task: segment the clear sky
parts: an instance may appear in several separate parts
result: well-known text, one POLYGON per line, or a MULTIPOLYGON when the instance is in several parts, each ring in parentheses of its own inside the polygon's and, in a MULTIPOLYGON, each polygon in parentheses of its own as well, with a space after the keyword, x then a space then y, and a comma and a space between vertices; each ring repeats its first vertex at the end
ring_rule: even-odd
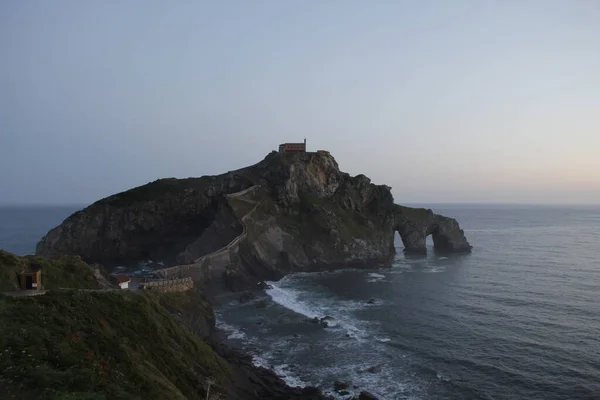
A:
POLYGON ((391 185, 397 202, 600 203, 600 0, 479 0, 463 1, 339 0, 115 1, 32 1, 6 0, 0 2, 0 203, 86 203, 162 177, 186 177, 221 173, 255 163, 282 142, 308 140, 309 149, 329 149, 345 172, 370 176, 375 183, 391 185))

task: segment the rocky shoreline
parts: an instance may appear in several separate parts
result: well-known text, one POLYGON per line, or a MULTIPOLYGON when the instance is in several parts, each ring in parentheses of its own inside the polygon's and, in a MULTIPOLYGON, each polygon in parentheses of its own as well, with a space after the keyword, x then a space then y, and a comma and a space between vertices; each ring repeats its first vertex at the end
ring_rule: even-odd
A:
MULTIPOLYGON (((332 388, 323 388, 311 386, 293 387, 289 385, 271 368, 267 368, 254 364, 252 355, 231 345, 225 337, 225 332, 217 332, 218 338, 212 346, 215 352, 229 362, 239 373, 242 380, 246 380, 251 383, 252 396, 257 399, 298 400, 334 400, 334 397, 323 394, 323 390, 330 389, 343 399, 354 400, 378 400, 376 396, 355 386, 351 387, 349 383, 342 381, 335 381, 332 388), (354 396, 352 392, 360 393, 354 396)), ((365 372, 372 373, 378 373, 377 366, 373 366, 365 372)), ((314 323, 310 319, 307 323, 314 323)))
MULTIPOLYGON (((219 327, 217 323, 214 337, 218 353, 228 360, 247 369, 253 382, 258 378, 267 383, 276 381, 275 386, 275 393, 286 392, 290 396, 301 396, 292 398, 305 398, 305 396, 331 400, 335 399, 354 400, 360 399, 365 400, 378 400, 375 395, 354 384, 344 380, 335 380, 331 386, 290 386, 284 376, 280 377, 277 372, 277 368, 273 365, 265 365, 255 361, 255 356, 261 359, 261 352, 253 345, 245 341, 243 337, 228 338, 230 334, 234 334, 238 331, 227 326, 219 327), (234 355, 233 359, 229 359, 229 355, 234 355), (281 386, 282 381, 287 388, 281 386)), ((231 297, 232 293, 225 293, 227 303, 233 302, 243 305, 247 304, 258 309, 269 307, 270 301, 266 299, 264 291, 273 287, 262 281, 254 291, 246 291, 231 297)), ((336 319, 328 315, 323 315, 318 317, 304 318, 303 323, 325 329, 336 325, 336 319)), ((377 374, 381 372, 381 366, 373 364, 360 372, 367 374, 377 374)), ((295 364, 289 364, 284 371, 285 375, 298 371, 302 366, 295 364)), ((377 299, 369 298, 364 301, 364 305, 373 305, 377 303, 377 299)), ((288 339, 293 341, 301 337, 301 334, 292 334, 288 339)), ((255 323, 262 326, 265 322, 264 318, 255 323)), ((347 333, 346 338, 351 336, 347 333)), ((242 326, 242 331, 246 330, 242 326)), ((292 381, 296 380, 293 376, 292 381)))

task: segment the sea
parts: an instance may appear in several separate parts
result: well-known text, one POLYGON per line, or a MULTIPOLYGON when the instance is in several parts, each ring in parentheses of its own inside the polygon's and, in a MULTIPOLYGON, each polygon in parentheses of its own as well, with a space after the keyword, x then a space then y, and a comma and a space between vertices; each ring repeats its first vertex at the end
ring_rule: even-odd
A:
MULTIPOLYGON (((365 389, 381 399, 441 399, 538 399, 542 400, 577 399, 600 399, 600 206, 448 205, 426 205, 436 212, 457 219, 473 247, 472 254, 454 255, 437 254, 429 240, 427 256, 404 255, 401 240, 396 239, 397 254, 390 267, 373 270, 346 269, 333 272, 293 274, 271 284, 267 291, 257 291, 253 300, 240 303, 239 294, 225 294, 217 299, 218 326, 225 331, 229 342, 252 353, 256 364, 272 368, 291 385, 317 385, 340 400, 365 389), (335 380, 348 384, 347 395, 332 390, 335 380), (314 317, 327 319, 327 327, 309 321, 314 317)), ((0 248, 19 254, 31 254, 40 237, 79 207, 0 207, 0 248)))

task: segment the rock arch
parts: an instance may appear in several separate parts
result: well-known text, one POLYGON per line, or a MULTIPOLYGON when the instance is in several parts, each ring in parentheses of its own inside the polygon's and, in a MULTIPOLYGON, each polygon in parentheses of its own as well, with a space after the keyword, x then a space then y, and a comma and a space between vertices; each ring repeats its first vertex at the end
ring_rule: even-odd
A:
POLYGON ((439 251, 454 253, 470 252, 472 247, 468 242, 463 231, 455 219, 435 214, 430 210, 427 211, 417 216, 400 213, 396 214, 394 224, 394 231, 398 233, 405 247, 404 251, 411 253, 426 253, 426 240, 427 236, 431 235, 434 243, 434 248, 439 251))

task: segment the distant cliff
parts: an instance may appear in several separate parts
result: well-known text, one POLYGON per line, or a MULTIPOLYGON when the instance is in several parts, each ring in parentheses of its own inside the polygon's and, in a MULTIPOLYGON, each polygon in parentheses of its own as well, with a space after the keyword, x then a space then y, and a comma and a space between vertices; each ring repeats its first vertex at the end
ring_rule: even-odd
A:
POLYGON ((306 271, 361 264, 376 265, 389 262, 394 253, 394 232, 399 232, 407 252, 425 252, 425 238, 431 234, 436 250, 451 252, 466 252, 472 249, 455 219, 435 214, 430 210, 405 207, 395 204, 389 186, 375 185, 364 175, 352 176, 339 170, 337 163, 331 155, 312 153, 280 154, 273 151, 257 164, 221 175, 182 179, 162 179, 101 200, 72 215, 46 235, 37 246, 37 253, 42 255, 77 254, 87 261, 108 264, 134 263, 149 259, 169 264, 192 264, 207 260, 200 257, 209 254, 213 258, 209 273, 203 276, 225 276, 233 286, 258 279, 276 277, 292 271, 306 271), (217 255, 223 260, 219 267, 215 259, 217 255))

